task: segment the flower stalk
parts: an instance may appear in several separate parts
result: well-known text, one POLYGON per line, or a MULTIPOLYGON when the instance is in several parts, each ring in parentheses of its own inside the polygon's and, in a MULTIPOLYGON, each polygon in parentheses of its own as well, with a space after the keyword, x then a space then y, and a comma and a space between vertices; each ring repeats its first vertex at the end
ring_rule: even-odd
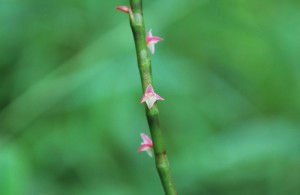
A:
MULTIPOLYGON (((134 38, 137 58, 138 64, 142 85, 143 91, 146 91, 149 85, 153 86, 152 72, 151 67, 151 62, 147 48, 146 35, 144 24, 142 5, 142 0, 130 0, 130 9, 129 13, 130 23, 134 38)), ((176 195, 177 193, 174 184, 172 180, 170 167, 167 155, 163 137, 162 130, 160 126, 159 115, 159 110, 156 103, 150 107, 145 106, 147 119, 153 143, 153 147, 156 165, 164 190, 166 195, 176 195)))

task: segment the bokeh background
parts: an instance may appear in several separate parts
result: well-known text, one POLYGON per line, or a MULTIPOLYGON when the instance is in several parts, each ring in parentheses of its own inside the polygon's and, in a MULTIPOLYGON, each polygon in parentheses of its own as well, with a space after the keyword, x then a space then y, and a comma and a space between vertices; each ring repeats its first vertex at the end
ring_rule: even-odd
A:
MULTIPOLYGON (((108 1, 100 0, 64 1, 42 0, 0 0, 0 9, 0 195, 151 195, 164 193, 152 159, 145 153, 136 153, 141 141, 140 132, 149 133, 144 111, 145 107, 138 102, 142 95, 132 35, 127 15, 115 10, 115 6, 129 4, 124 0, 108 1)), ((188 195, 300 195, 300 187, 300 2, 296 0, 250 0, 184 0, 144 0, 146 30, 153 29, 153 34, 163 37, 164 41, 157 44, 156 52, 152 57, 155 90, 167 100, 159 102, 161 120, 173 175, 179 194, 188 195)))

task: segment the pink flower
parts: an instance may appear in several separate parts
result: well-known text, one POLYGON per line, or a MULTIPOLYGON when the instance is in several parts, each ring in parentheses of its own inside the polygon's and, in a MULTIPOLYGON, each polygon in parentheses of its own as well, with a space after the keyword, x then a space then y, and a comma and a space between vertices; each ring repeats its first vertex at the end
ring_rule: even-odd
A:
POLYGON ((146 40, 147 45, 153 55, 155 51, 155 44, 158 42, 163 40, 163 38, 156 36, 152 36, 152 29, 150 29, 147 35, 146 40))
POLYGON ((117 6, 116 9, 123 12, 128 13, 132 12, 131 11, 130 7, 126 6, 117 6))
POLYGON ((138 152, 145 151, 147 152, 150 157, 152 157, 152 150, 151 150, 153 146, 152 141, 146 134, 142 133, 141 132, 141 137, 143 140, 143 142, 142 142, 140 147, 138 148, 138 152))
POLYGON ((163 100, 165 99, 159 96, 159 95, 155 93, 153 88, 151 84, 150 83, 147 87, 145 92, 140 101, 140 103, 146 102, 147 105, 150 110, 154 104, 157 100, 163 100))

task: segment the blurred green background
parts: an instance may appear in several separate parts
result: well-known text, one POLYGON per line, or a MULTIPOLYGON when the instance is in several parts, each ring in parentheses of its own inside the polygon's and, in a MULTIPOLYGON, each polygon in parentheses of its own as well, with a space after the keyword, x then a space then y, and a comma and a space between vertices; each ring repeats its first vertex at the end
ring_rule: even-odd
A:
MULTIPOLYGON (((140 132, 149 133, 143 106, 139 103, 142 93, 132 36, 127 15, 113 9, 119 5, 128 5, 128 1, 84 0, 80 1, 66 0, 61 1, 45 0, 0 0, 0 7, 0 175, 0 194, 7 195, 152 195, 164 194, 153 161, 145 153, 136 153, 141 141, 140 132)), ((159 102, 161 120, 173 175, 180 195, 300 195, 300 189, 300 25, 300 1, 296 0, 251 0, 184 0, 144 0, 146 30, 153 29, 153 34, 163 37, 164 41, 157 44, 156 53, 152 58, 155 89, 167 101, 159 102)))

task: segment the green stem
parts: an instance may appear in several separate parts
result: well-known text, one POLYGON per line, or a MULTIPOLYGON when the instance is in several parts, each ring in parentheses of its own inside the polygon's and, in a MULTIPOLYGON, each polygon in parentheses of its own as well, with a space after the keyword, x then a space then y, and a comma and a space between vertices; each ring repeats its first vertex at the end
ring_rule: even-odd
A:
MULTIPOLYGON (((152 77, 151 62, 148 51, 146 43, 146 34, 144 24, 143 14, 142 7, 142 0, 130 0, 131 7, 132 13, 130 13, 130 21, 131 27, 134 37, 137 57, 139 70, 142 83, 143 90, 144 92, 149 84, 153 85, 152 77)), ((177 193, 174 185, 172 180, 169 162, 167 156, 163 138, 162 131, 160 127, 159 116, 159 112, 158 108, 155 103, 154 106, 149 110, 145 104, 147 118, 153 142, 153 147, 155 155, 156 168, 157 168, 164 190, 166 195, 176 195, 177 193)))

